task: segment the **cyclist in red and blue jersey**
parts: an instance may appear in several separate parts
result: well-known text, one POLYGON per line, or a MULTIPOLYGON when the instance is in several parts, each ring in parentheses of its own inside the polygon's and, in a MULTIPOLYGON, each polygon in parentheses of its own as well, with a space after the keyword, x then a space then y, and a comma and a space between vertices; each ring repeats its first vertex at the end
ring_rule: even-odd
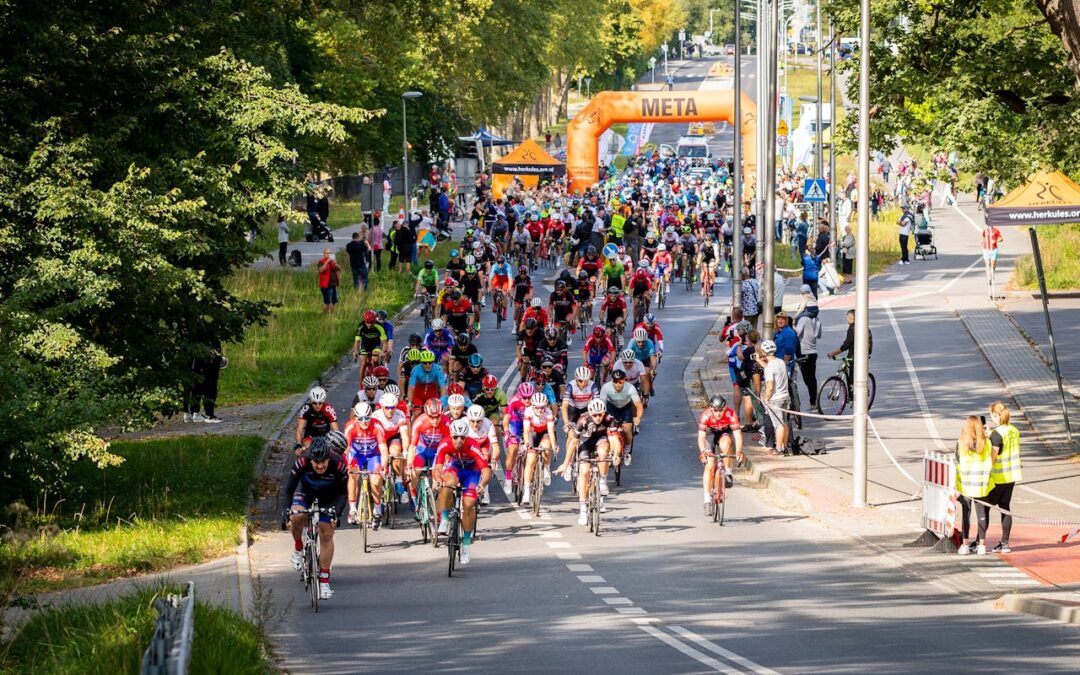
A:
POLYGON ((371 525, 373 529, 378 529, 382 514, 382 483, 385 467, 389 467, 389 452, 383 427, 372 419, 374 409, 369 403, 359 402, 353 409, 354 417, 346 426, 345 435, 348 446, 346 459, 349 471, 348 495, 349 501, 348 523, 357 524, 358 499, 361 471, 369 472, 373 508, 371 525))
POLYGON ((447 378, 441 366, 435 363, 435 354, 428 350, 420 352, 419 367, 414 367, 411 371, 408 388, 413 409, 419 411, 428 400, 445 395, 447 388, 447 378))
POLYGON ((446 323, 443 319, 437 318, 432 321, 431 326, 424 339, 423 346, 434 354, 437 360, 444 369, 446 369, 448 356, 452 347, 455 345, 454 335, 451 329, 447 328, 446 323))
POLYGON ((714 395, 710 401, 709 406, 702 413, 699 420, 698 437, 699 459, 704 466, 703 479, 704 501, 706 505, 706 515, 708 515, 708 506, 711 502, 711 487, 716 466, 716 457, 709 453, 717 453, 724 456, 725 487, 731 487, 733 483, 733 469, 735 458, 741 461, 742 451, 742 437, 740 421, 735 411, 726 405, 726 399, 720 395, 714 395), (737 457, 731 457, 733 448, 737 457), (711 434, 711 441, 706 437, 711 434))
POLYGON ((601 326, 596 326, 588 340, 584 344, 582 353, 585 364, 594 370, 603 367, 602 378, 605 380, 615 353, 615 348, 610 338, 608 338, 605 329, 601 326))
POLYGON ((529 400, 536 390, 534 385, 529 381, 519 383, 516 393, 509 400, 502 418, 505 442, 507 450, 507 458, 504 466, 506 480, 510 482, 515 464, 518 449, 521 443, 523 431, 523 418, 525 410, 529 405, 529 400))
POLYGON ((411 469, 410 492, 415 510, 417 502, 417 490, 419 483, 415 475, 415 470, 431 466, 435 459, 439 445, 449 434, 448 420, 443 413, 442 403, 437 399, 430 399, 424 406, 424 413, 419 415, 413 425, 411 434, 410 451, 407 464, 411 469))
POLYGON ((434 464, 434 480, 443 483, 435 504, 440 513, 439 534, 448 534, 449 512, 453 504, 453 488, 460 486, 462 490, 462 546, 459 559, 463 565, 470 563, 472 538, 476 523, 476 503, 479 493, 485 491, 491 478, 491 470, 477 443, 469 437, 469 424, 464 418, 452 423, 449 432, 450 436, 440 442, 434 464))

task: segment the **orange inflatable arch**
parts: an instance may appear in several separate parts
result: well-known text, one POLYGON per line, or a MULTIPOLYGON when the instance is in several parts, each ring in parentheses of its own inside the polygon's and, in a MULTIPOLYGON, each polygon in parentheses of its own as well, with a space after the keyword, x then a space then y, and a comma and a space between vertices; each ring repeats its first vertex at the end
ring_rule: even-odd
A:
MULTIPOLYGON (((724 121, 735 126, 734 109, 735 93, 733 89, 710 91, 607 91, 599 93, 569 123, 567 129, 567 168, 571 191, 584 191, 599 180, 599 159, 598 144, 601 134, 614 123, 647 122, 664 123, 724 121)), ((743 93, 741 100, 744 187, 750 185, 756 169, 756 104, 743 93)))

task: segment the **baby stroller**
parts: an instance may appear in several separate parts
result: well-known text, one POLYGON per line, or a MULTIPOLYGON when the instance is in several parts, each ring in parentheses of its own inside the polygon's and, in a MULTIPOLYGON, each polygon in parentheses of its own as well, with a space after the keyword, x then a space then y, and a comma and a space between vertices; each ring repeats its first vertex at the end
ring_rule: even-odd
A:
POLYGON ((334 242, 333 234, 322 220, 314 213, 309 212, 309 221, 305 229, 305 240, 308 242, 317 242, 325 239, 330 242, 334 242))
POLYGON ((936 247, 934 241, 933 227, 926 222, 923 227, 916 227, 914 258, 917 259, 921 257, 925 260, 932 256, 937 260, 938 256, 936 247))

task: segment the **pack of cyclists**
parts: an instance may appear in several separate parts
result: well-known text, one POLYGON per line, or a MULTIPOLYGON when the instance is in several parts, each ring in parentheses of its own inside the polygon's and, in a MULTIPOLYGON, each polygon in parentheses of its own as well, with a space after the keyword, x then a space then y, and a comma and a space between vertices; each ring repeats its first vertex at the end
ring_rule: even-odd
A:
MULTIPOLYGON (((580 525, 586 525, 586 479, 596 463, 601 496, 609 496, 608 472, 632 465, 633 439, 644 417, 662 360, 665 343, 653 300, 679 279, 709 295, 723 252, 720 241, 731 189, 728 166, 696 167, 652 154, 635 159, 621 177, 611 177, 580 196, 569 196, 555 183, 516 200, 482 200, 473 214, 479 214, 441 272, 428 260, 416 276, 416 290, 430 301, 430 328, 410 335, 398 354, 393 353, 393 327, 380 310, 365 311, 357 330, 353 355, 359 363, 360 386, 345 419, 341 419, 321 386, 312 389, 296 423, 296 462, 285 485, 295 542, 299 542, 300 512, 317 496, 321 504, 334 504, 351 525, 368 512, 372 530, 380 526, 386 493, 417 510, 421 472, 429 471, 437 486, 437 532, 444 535, 454 486, 462 487, 461 564, 469 564, 479 505, 490 503, 490 479, 501 474, 525 506, 533 503, 536 471, 545 487, 555 474, 576 478, 580 525), (507 339, 513 339, 517 385, 507 392, 483 356, 483 342, 507 339), (494 312, 513 310, 506 329, 480 339, 481 310, 490 303, 494 312), (549 291, 534 275, 540 264, 550 259, 561 272, 549 291), (360 474, 370 482, 371 510, 358 509, 360 474), (570 348, 576 335, 580 342, 581 365, 570 371, 570 348), (611 214, 622 215, 621 237, 605 234, 611 214), (383 491, 384 480, 392 482, 392 492, 383 491)), ((707 487, 715 470, 730 474, 729 448, 741 452, 741 434, 724 402, 713 402, 700 421, 699 447, 707 487)), ((332 518, 320 526, 325 575, 320 573, 320 593, 330 598, 329 571, 334 523, 332 518)))

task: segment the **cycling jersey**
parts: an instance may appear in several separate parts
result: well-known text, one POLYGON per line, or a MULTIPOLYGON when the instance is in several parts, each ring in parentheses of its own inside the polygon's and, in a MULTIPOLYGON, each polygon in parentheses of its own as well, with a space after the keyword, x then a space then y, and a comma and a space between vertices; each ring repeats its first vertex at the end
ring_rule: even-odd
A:
POLYGON ((501 264, 495 263, 491 269, 491 276, 496 277, 504 278, 507 280, 512 276, 514 276, 513 267, 508 263, 505 262, 501 264))
POLYGON ((522 317, 522 325, 531 318, 536 320, 538 327, 541 328, 548 325, 548 319, 547 310, 542 307, 530 307, 524 311, 522 317))
MULTIPOLYGON (((294 463, 284 488, 284 496, 287 503, 304 508, 310 508, 314 501, 318 500, 321 508, 326 509, 332 507, 342 509, 347 492, 348 474, 347 464, 337 452, 330 452, 327 469, 321 474, 316 471, 313 464, 306 456, 298 458, 294 463)), ((319 522, 330 522, 331 518, 329 513, 323 512, 319 522)))
POLYGON ((673 265, 673 260, 671 254, 666 251, 657 253, 653 260, 655 276, 658 277, 663 276, 664 272, 673 265))
POLYGON ((531 405, 525 409, 523 416, 523 422, 527 422, 531 431, 536 434, 546 434, 548 423, 554 423, 555 419, 554 415, 549 406, 545 406, 541 409, 531 405))
POLYGON ((441 366, 434 363, 430 371, 421 366, 413 368, 410 377, 408 390, 411 396, 412 403, 417 406, 422 406, 427 400, 438 396, 440 391, 447 385, 447 378, 441 366))
POLYGON ((549 305, 552 309, 553 318, 555 322, 564 322, 572 312, 576 303, 573 293, 568 290, 563 292, 553 291, 549 298, 549 305))
POLYGON ((305 436, 310 437, 325 436, 331 429, 331 424, 336 422, 338 418, 336 411, 330 404, 327 403, 322 405, 322 409, 317 411, 309 404, 305 404, 299 412, 299 417, 305 421, 305 436))
POLYGON ((512 235, 512 242, 515 246, 522 247, 527 247, 530 242, 531 242, 532 238, 528 230, 522 229, 516 229, 512 235))
POLYGON ((522 329, 517 335, 517 342, 521 349, 522 355, 529 357, 535 357, 538 346, 542 338, 542 333, 538 329, 533 331, 531 336, 526 329, 522 329))
POLYGON ((594 257, 590 257, 586 255, 582 257, 579 262, 578 269, 579 272, 585 270, 590 278, 595 278, 600 270, 602 264, 598 256, 594 257))
POLYGON ((444 328, 438 331, 429 328, 424 340, 424 346, 435 354, 436 360, 440 360, 450 349, 455 343, 453 335, 450 330, 444 328))
POLYGON ((549 360, 554 364, 560 364, 566 366, 568 354, 568 349, 564 340, 558 338, 553 344, 545 338, 538 343, 537 348, 537 359, 541 362, 549 360))
POLYGON ((475 398, 482 390, 482 379, 489 374, 486 368, 482 366, 476 370, 471 367, 467 367, 461 370, 459 376, 468 396, 475 398))
POLYGON ((471 342, 466 345, 455 344, 450 351, 450 358, 455 361, 459 362, 460 364, 465 365, 471 355, 479 353, 478 349, 474 343, 471 342))
POLYGON ((507 398, 505 393, 500 389, 495 389, 493 395, 489 396, 486 392, 482 392, 473 398, 473 403, 484 408, 485 416, 489 418, 495 414, 501 412, 507 404, 507 398))
POLYGON ((698 427, 700 431, 729 432, 734 429, 740 428, 740 423, 738 417, 732 408, 725 406, 721 411, 717 411, 710 407, 703 411, 699 419, 699 423, 698 427))
POLYGON ((600 398, 604 400, 608 405, 617 408, 624 408, 641 400, 636 388, 627 383, 623 385, 621 391, 616 390, 613 382, 607 382, 600 391, 600 398))
POLYGON ((605 336, 601 338, 590 337, 586 342, 583 349, 585 353, 585 359, 590 366, 595 366, 601 364, 605 357, 614 352, 615 348, 610 339, 605 336))
POLYGON ((643 342, 639 343, 636 339, 631 341, 627 344, 627 348, 631 349, 635 353, 635 358, 643 362, 649 362, 656 352, 654 343, 650 339, 646 338, 643 342))
POLYGON ((456 478, 463 491, 463 496, 472 499, 478 499, 477 491, 481 478, 481 472, 489 467, 487 459, 479 448, 475 440, 466 437, 460 448, 455 447, 453 440, 448 437, 439 444, 435 460, 435 464, 443 467, 444 474, 453 474, 456 478))
POLYGON ((534 243, 539 243, 545 233, 545 223, 541 220, 535 220, 528 223, 526 227, 526 230, 534 243))
POLYGON ((563 401, 567 403, 569 409, 576 409, 582 411, 586 409, 589 402, 598 395, 599 391, 595 383, 590 381, 588 385, 582 388, 578 386, 577 380, 572 380, 564 387, 563 401))
POLYGON ((698 240, 693 234, 688 235, 683 235, 679 240, 684 252, 688 253, 690 256, 694 255, 698 240))
POLYGON ((528 404, 525 400, 515 394, 509 401, 506 406, 505 413, 508 418, 509 430, 511 437, 518 437, 522 434, 523 416, 528 404))
POLYGON ((468 438, 472 440, 484 458, 490 461, 493 445, 497 445, 498 441, 495 425, 488 419, 481 420, 480 429, 474 429, 471 423, 469 427, 468 438))
POLYGON ((479 302, 480 292, 482 288, 483 284, 482 280, 479 274, 476 273, 472 274, 466 274, 461 281, 461 286, 463 294, 473 302, 479 302))
POLYGON ((619 318, 625 316, 627 307, 625 300, 621 295, 613 299, 609 296, 604 299, 601 305, 601 315, 607 317, 609 322, 613 323, 619 318))
POLYGON ((625 266, 620 262, 606 262, 603 267, 603 274, 606 279, 607 285, 622 288, 622 278, 625 273, 625 266))
POLYGON ((444 314, 447 323, 450 328, 457 332, 462 332, 467 331, 469 322, 473 309, 471 301, 464 296, 456 301, 452 300, 448 300, 443 307, 444 314))
POLYGON ((388 338, 382 325, 378 323, 369 324, 361 322, 357 329, 354 342, 359 343, 360 352, 368 354, 377 349, 381 349, 383 344, 388 338))
POLYGON ((640 296, 651 290, 651 276, 647 271, 639 269, 631 276, 630 287, 633 294, 636 297, 640 296))
POLYGON ((435 270, 422 269, 417 275, 418 283, 423 287, 432 295, 436 292, 438 284, 438 272, 435 270))
POLYGON ((448 276, 452 277, 455 281, 459 281, 462 276, 463 276, 466 265, 465 261, 459 257, 448 261, 445 267, 448 276))
POLYGON ((450 435, 449 427, 445 416, 441 416, 436 420, 432 420, 430 416, 425 413, 418 418, 413 427, 411 435, 411 444, 416 450, 416 457, 413 464, 418 468, 430 463, 435 457, 436 452, 441 442, 450 435))
POLYGON ((527 275, 523 276, 517 273, 512 280, 512 284, 515 302, 520 303, 524 302, 532 288, 532 283, 531 278, 527 275))
POLYGON ((346 426, 344 434, 348 443, 347 458, 347 464, 350 469, 356 468, 372 472, 379 470, 382 466, 380 449, 386 445, 385 433, 380 425, 369 420, 365 429, 358 420, 352 420, 346 426))
POLYGON ((625 374, 627 383, 631 385, 638 384, 646 371, 642 362, 636 358, 628 369, 624 362, 620 359, 617 364, 613 366, 613 370, 621 371, 625 374))

